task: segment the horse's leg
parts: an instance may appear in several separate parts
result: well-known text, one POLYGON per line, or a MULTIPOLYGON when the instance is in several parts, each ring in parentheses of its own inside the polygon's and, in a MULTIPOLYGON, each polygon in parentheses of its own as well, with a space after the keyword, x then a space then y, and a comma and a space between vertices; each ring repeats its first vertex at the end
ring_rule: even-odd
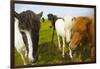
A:
POLYGON ((69 48, 69 54, 70 58, 74 57, 72 55, 72 51, 70 47, 69 48))
POLYGON ((90 42, 89 43, 90 49, 90 53, 89 57, 90 55, 90 60, 94 62, 95 60, 96 55, 96 51, 94 50, 96 50, 95 45, 95 41, 94 36, 93 36, 89 37, 89 39, 90 42), (91 38, 92 38, 92 39, 91 40, 91 38))
POLYGON ((91 52, 90 56, 91 60, 91 61, 95 61, 95 57, 96 55, 95 50, 95 46, 92 46, 91 49, 90 53, 91 52))
POLYGON ((62 37, 63 41, 63 45, 62 54, 63 58, 65 55, 64 50, 65 52, 65 39, 66 38, 62 37))
POLYGON ((28 52, 29 51, 25 50, 25 57, 28 57, 28 52))
POLYGON ((54 33, 55 29, 53 29, 52 36, 52 40, 51 41, 53 45, 54 36, 54 33))
POLYGON ((79 62, 82 62, 83 60, 83 54, 84 56, 83 51, 82 43, 80 43, 79 46, 80 47, 79 50, 80 51, 79 54, 79 62))
POLYGON ((39 32, 33 32, 32 37, 33 49, 33 55, 34 59, 33 63, 35 63, 38 59, 38 46, 39 36, 39 32))
POLYGON ((61 48, 60 37, 58 34, 58 44, 60 50, 61 48))
MULTIPOLYGON (((88 33, 89 45, 91 49, 89 50, 91 50, 90 53, 90 58, 92 62, 93 60, 93 63, 96 59, 96 49, 95 45, 96 47, 95 42, 96 38, 94 37, 96 36, 95 33, 96 29, 95 31, 95 26, 94 21, 91 21, 93 22, 89 24, 88 27, 88 33)), ((93 20, 95 19, 91 19, 93 20)))
POLYGON ((21 32, 24 43, 26 48, 24 49, 25 51, 25 57, 28 57, 28 51, 29 53, 28 44, 27 37, 25 33, 23 32, 21 32))
POLYGON ((20 53, 20 55, 24 64, 25 66, 26 64, 25 59, 22 53, 20 53))
POLYGON ((32 61, 30 62, 34 61, 34 58, 32 53, 33 53, 32 43, 31 36, 31 35, 29 31, 25 31, 28 43, 28 48, 29 50, 28 55, 29 61, 32 61))
POLYGON ((94 47, 91 48, 91 53, 92 61, 95 61, 96 54, 95 51, 96 48, 94 47))
POLYGON ((91 47, 91 60, 94 62, 96 59, 96 49, 95 45, 96 47, 95 42, 95 34, 93 38, 92 36, 93 39, 90 40, 92 40, 90 45, 91 47))
POLYGON ((24 65, 26 65, 26 62, 24 57, 23 52, 17 49, 16 48, 17 51, 20 55, 24 65))

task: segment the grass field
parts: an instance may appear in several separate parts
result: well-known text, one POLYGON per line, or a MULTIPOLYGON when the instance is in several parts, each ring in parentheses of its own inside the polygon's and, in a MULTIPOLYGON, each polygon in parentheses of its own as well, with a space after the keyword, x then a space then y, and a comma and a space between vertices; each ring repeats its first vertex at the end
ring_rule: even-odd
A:
MULTIPOLYGON (((35 63, 36 65, 40 64, 44 65, 43 64, 47 65, 45 64, 57 64, 66 63, 70 63, 69 58, 65 57, 67 58, 62 58, 62 54, 61 50, 58 49, 57 36, 55 31, 54 42, 54 44, 51 43, 52 32, 52 28, 49 28, 50 24, 50 22, 49 24, 47 20, 43 23, 41 23, 41 27, 39 35, 39 45, 38 50, 39 58, 37 62, 35 63)), ((23 65, 23 63, 20 56, 19 55, 16 51, 15 49, 15 65, 23 65)), ((68 48, 67 50, 68 46, 66 44, 66 48, 65 51, 68 51, 68 48)), ((29 65, 30 63, 26 57, 26 60, 29 65)), ((78 55, 76 58, 79 57, 78 55)))

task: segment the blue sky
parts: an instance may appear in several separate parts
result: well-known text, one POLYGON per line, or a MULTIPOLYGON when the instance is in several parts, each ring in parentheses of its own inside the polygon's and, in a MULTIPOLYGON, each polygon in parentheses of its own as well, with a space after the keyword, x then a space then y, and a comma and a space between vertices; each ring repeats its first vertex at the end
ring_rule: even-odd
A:
POLYGON ((67 7, 63 6, 65 7, 59 6, 53 6, 47 5, 49 6, 45 5, 40 5, 26 4, 15 4, 15 11, 19 13, 26 10, 31 10, 38 14, 39 12, 43 11, 43 17, 47 18, 47 14, 52 13, 60 17, 67 16, 93 16, 94 14, 94 8, 89 8, 75 7, 69 7, 65 6, 67 7))

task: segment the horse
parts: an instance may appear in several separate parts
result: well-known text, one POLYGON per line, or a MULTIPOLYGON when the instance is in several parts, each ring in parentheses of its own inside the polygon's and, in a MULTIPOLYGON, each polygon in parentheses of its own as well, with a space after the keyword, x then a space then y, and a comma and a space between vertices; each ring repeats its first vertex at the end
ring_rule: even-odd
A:
POLYGON ((20 13, 18 13, 14 11, 15 22, 14 27, 15 25, 15 33, 14 31, 15 37, 15 41, 14 39, 15 43, 15 48, 20 55, 23 61, 24 65, 26 65, 25 58, 23 53, 25 53, 25 54, 28 58, 30 62, 36 62, 36 61, 38 58, 38 45, 39 37, 40 23, 40 19, 42 16, 43 12, 42 12, 38 14, 37 14, 30 10, 25 10, 27 11, 24 11, 20 13))
MULTIPOLYGON (((55 15, 51 14, 48 14, 48 18, 52 23, 54 31, 55 29, 57 34, 58 39, 58 43, 59 49, 61 49, 60 36, 62 38, 63 42, 62 55, 63 58, 65 55, 64 51, 65 49, 65 39, 67 44, 68 42, 69 44, 71 37, 71 31, 73 23, 72 20, 73 17, 69 17, 59 18, 55 15)), ((53 37, 52 38, 53 40, 53 37)))
POLYGON ((50 13, 46 16, 48 16, 48 20, 49 20, 52 26, 49 27, 52 28, 53 26, 52 38, 51 42, 52 42, 53 45, 54 35, 55 27, 55 23, 58 18, 57 16, 51 13, 50 13))
MULTIPOLYGON (((73 20, 74 24, 72 29, 73 31, 72 37, 71 41, 69 45, 69 51, 70 49, 69 54, 72 59, 73 57, 73 53, 75 53, 78 46, 79 48, 80 44, 85 43, 83 42, 88 43, 88 45, 91 49, 90 53, 91 52, 90 54, 91 60, 92 61, 96 60, 95 59, 95 30, 94 17, 90 16, 92 17, 84 16, 77 16, 79 17, 74 17, 73 20)), ((82 52, 83 52, 82 46, 80 49, 81 59, 79 60, 83 61, 82 58, 82 54, 83 56, 82 52)))

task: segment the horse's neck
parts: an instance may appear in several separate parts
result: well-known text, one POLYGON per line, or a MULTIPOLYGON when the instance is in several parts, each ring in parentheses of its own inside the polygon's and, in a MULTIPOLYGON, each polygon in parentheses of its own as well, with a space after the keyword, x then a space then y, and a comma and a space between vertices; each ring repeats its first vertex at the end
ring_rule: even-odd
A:
POLYGON ((58 18, 56 15, 53 20, 54 24, 57 20, 58 18))
POLYGON ((53 28, 54 31, 55 29, 55 23, 57 20, 58 19, 57 16, 54 16, 52 24, 53 28))

